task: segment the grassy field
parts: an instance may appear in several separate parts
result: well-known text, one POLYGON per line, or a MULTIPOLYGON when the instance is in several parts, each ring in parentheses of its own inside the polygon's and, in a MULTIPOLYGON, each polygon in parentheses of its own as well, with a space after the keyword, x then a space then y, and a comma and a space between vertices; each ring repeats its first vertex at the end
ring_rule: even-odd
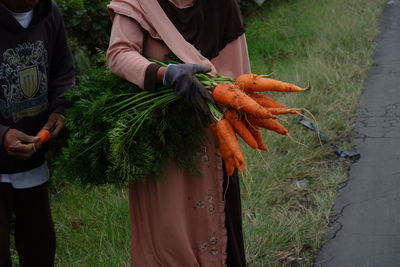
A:
MULTIPOLYGON (((377 21, 386 1, 366 0, 343 0, 327 1, 300 0, 296 1, 280 1, 280 5, 273 2, 270 7, 255 11, 247 22, 247 33, 253 73, 271 73, 274 78, 302 85, 309 81, 313 87, 311 91, 299 94, 274 94, 274 96, 289 106, 306 108, 314 115, 321 131, 328 135, 332 142, 347 150, 352 150, 351 136, 358 100, 367 71, 370 65, 374 46, 374 37, 377 33, 377 21)), ((299 124, 295 119, 288 121, 287 126, 293 138, 306 146, 301 146, 281 136, 267 133, 266 139, 271 150, 263 155, 264 164, 260 164, 257 153, 249 152, 249 166, 242 180, 244 221, 247 255, 250 266, 311 266, 318 248, 322 245, 326 228, 338 185, 346 179, 349 162, 338 159, 328 147, 321 146, 315 135, 299 124)))
MULTIPOLYGON (((359 95, 368 69, 371 64, 378 19, 386 0, 289 0, 285 1, 274 1, 256 10, 251 10, 246 22, 248 42, 253 72, 261 74, 273 73, 274 78, 304 85, 310 81, 313 90, 299 94, 272 94, 288 106, 306 108, 314 115, 321 130, 329 136, 332 142, 347 150, 352 150, 351 136, 359 95)), ((269 266, 311 266, 317 250, 321 246, 338 185, 346 179, 349 162, 340 159, 327 147, 321 145, 315 135, 300 125, 295 118, 288 118, 286 125, 293 139, 305 145, 300 145, 285 137, 265 132, 266 142, 270 148, 268 152, 258 153, 248 150, 248 167, 242 178, 243 216, 248 266, 260 267, 269 266)), ((129 222, 126 190, 107 186, 92 188, 82 187, 72 182, 58 181, 55 176, 52 187, 53 214, 56 226, 58 244, 56 265, 62 267, 127 266, 129 261, 129 222)))

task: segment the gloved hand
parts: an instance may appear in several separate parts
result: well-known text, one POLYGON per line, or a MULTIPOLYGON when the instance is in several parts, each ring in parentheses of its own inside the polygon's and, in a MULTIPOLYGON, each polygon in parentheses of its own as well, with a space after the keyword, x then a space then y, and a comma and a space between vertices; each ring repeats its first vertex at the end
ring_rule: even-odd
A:
POLYGON ((212 70, 207 67, 195 64, 170 64, 167 68, 163 80, 163 84, 171 87, 175 90, 176 94, 183 97, 188 103, 192 103, 195 108, 200 111, 204 114, 208 115, 210 112, 205 100, 209 100, 212 101, 211 93, 201 84, 195 76, 195 74, 200 73, 206 73, 212 70))

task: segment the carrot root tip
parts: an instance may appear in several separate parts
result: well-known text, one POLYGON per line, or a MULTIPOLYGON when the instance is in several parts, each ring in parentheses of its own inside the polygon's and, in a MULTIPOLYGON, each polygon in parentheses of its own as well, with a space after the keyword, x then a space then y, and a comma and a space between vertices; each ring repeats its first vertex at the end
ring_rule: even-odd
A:
POLYGON ((264 74, 258 76, 260 77, 271 77, 275 72, 274 71, 268 74, 264 74))
POLYGON ((311 90, 312 87, 310 82, 308 82, 306 87, 301 89, 303 90, 301 91, 311 90))

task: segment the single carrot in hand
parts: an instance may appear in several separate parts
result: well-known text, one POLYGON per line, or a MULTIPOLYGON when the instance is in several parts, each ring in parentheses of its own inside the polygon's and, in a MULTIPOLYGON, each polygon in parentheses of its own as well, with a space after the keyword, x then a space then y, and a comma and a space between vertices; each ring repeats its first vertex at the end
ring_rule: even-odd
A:
POLYGON ((287 107, 283 104, 270 97, 260 94, 255 93, 251 93, 248 95, 258 103, 264 107, 269 108, 285 108, 287 107))
POLYGON ((233 108, 229 108, 224 112, 224 116, 229 122, 232 126, 237 134, 251 147, 258 150, 258 146, 257 142, 254 137, 244 123, 240 119, 239 113, 234 109, 233 108))
POLYGON ((263 107, 236 86, 232 84, 224 84, 222 83, 215 86, 212 93, 214 100, 222 104, 227 105, 234 108, 238 110, 242 110, 256 117, 265 118, 276 118, 276 116, 263 107))
POLYGON ((42 144, 46 143, 48 141, 52 138, 52 135, 50 131, 46 129, 41 129, 36 135, 38 138, 39 136, 39 143, 42 144))
POLYGON ((265 76, 254 74, 242 74, 236 78, 235 82, 242 90, 250 92, 255 91, 269 91, 292 92, 301 92, 306 90, 310 88, 309 86, 306 88, 302 88, 293 84, 285 82, 263 77, 265 76))
POLYGON ((262 119, 251 117, 250 116, 249 121, 250 123, 257 126, 270 130, 283 135, 288 135, 288 131, 283 125, 276 121, 272 119, 262 119))

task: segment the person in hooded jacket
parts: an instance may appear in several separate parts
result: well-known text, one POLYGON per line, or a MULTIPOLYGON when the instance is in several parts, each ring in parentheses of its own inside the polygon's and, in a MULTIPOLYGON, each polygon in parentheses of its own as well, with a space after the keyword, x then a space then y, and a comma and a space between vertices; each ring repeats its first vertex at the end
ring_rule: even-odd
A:
MULTIPOLYGON (((250 68, 246 41, 239 8, 234 0, 112 0, 108 8, 113 23, 107 57, 108 64, 112 72, 146 90, 156 90, 159 85, 169 85, 199 112, 208 112, 205 102, 208 93, 194 77, 194 73, 216 72, 224 76, 233 78, 240 74, 250 72, 250 68), (181 60, 183 64, 170 64, 167 68, 151 62, 146 58, 165 60, 171 53, 181 60)), ((150 178, 144 183, 132 183, 129 188, 129 197, 131 220, 132 266, 145 267, 186 267, 190 266, 215 267, 224 266, 237 267, 246 266, 243 242, 239 180, 237 173, 229 178, 225 172, 215 138, 209 128, 206 132, 199 158, 201 177, 192 176, 179 169, 176 163, 169 163, 164 170, 167 182, 150 178)), ((169 140, 174 143, 180 140, 169 140)))
POLYGON ((51 130, 53 138, 57 137, 65 125, 62 116, 68 103, 61 95, 74 84, 74 72, 72 56, 68 46, 62 17, 52 0, 0 0, 0 163, 0 267, 7 267, 12 265, 10 253, 10 235, 13 215, 15 218, 15 229, 14 234, 20 265, 24 267, 41 267, 54 266, 55 248, 55 232, 51 216, 48 192, 49 171, 45 159, 45 146, 40 146, 36 134, 43 128, 51 130))

